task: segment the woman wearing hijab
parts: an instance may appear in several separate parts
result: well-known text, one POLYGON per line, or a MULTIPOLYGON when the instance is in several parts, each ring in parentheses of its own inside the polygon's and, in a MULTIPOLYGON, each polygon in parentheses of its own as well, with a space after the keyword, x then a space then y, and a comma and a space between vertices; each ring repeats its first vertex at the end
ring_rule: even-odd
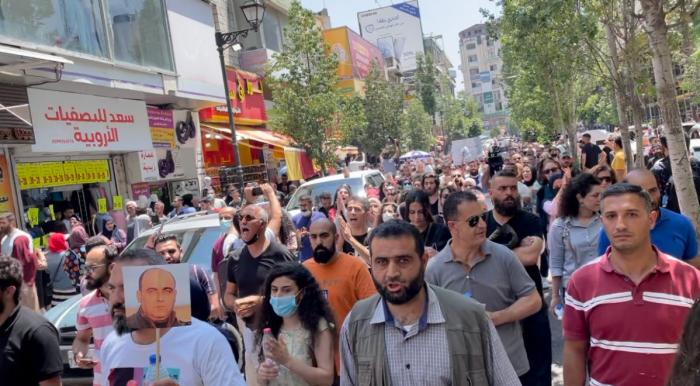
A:
POLYGON ((100 235, 110 242, 116 249, 119 254, 125 248, 127 244, 127 240, 126 233, 115 225, 113 218, 111 216, 107 216, 103 218, 102 231, 100 235))
POLYGON ((82 222, 79 217, 74 215, 70 219, 71 225, 71 229, 70 234, 68 238, 68 242, 70 249, 76 252, 80 252, 89 237, 86 231, 82 222))
POLYGON ((65 263, 68 251, 68 245, 63 234, 59 233, 50 233, 48 240, 48 252, 46 256, 48 265, 47 270, 50 276, 53 289, 51 303, 51 307, 53 307, 74 295, 78 294, 78 291, 65 268, 65 263))

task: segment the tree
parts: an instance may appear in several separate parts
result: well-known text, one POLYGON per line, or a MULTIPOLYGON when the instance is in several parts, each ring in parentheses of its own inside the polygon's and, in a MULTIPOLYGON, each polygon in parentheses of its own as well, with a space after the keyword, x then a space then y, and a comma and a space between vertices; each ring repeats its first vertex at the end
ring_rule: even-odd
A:
POLYGON ((442 123, 447 142, 450 143, 455 140, 477 136, 481 134, 483 127, 483 118, 481 114, 478 110, 478 104, 473 98, 462 91, 455 97, 452 95, 441 95, 438 101, 438 110, 442 119, 442 123))
POLYGON ((404 150, 429 150, 434 140, 431 129, 432 125, 432 120, 429 114, 425 112, 424 108, 420 101, 414 99, 410 101, 407 109, 403 114, 402 118, 403 124, 402 123, 403 131, 402 133, 404 150))
POLYGON ((440 90, 438 79, 438 74, 432 56, 429 54, 417 56, 417 67, 415 75, 416 85, 416 92, 423 106, 425 112, 426 112, 432 117, 434 123, 435 114, 437 110, 437 98, 436 91, 440 90))
POLYGON ((681 211, 690 218, 695 227, 696 233, 700 238, 700 206, 695 188, 686 146, 685 136, 681 123, 680 113, 677 102, 676 85, 674 74, 674 69, 669 42, 669 28, 666 21, 667 13, 666 1, 660 0, 640 0, 645 30, 649 37, 649 43, 652 54, 652 64, 657 93, 659 99, 658 103, 664 122, 664 133, 667 139, 672 169, 672 175, 681 211))
POLYGON ((274 55, 274 63, 268 75, 269 83, 275 105, 270 112, 270 123, 272 128, 290 136, 298 146, 303 148, 314 162, 321 167, 324 173, 327 167, 334 164, 336 157, 334 153, 342 137, 342 131, 347 130, 353 125, 352 118, 357 116, 356 103, 345 99, 336 89, 337 77, 336 73, 337 61, 325 48, 321 33, 316 23, 313 13, 302 8, 298 1, 293 1, 289 11, 289 23, 284 30, 284 42, 282 52, 274 55))
POLYGON ((358 146, 369 155, 378 156, 387 144, 400 139, 402 124, 401 118, 403 107, 403 89, 401 85, 388 82, 382 77, 379 69, 374 64, 365 79, 365 94, 364 99, 360 98, 359 103, 362 109, 365 120, 365 124, 356 124, 353 130, 348 130, 346 138, 348 142, 358 146))

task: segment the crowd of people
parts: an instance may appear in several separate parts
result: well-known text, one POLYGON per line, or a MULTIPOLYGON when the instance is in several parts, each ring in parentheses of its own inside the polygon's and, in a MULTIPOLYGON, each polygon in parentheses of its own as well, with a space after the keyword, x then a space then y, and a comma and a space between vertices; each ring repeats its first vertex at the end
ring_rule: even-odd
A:
POLYGON ((628 170, 619 138, 611 138, 602 149, 583 135, 577 160, 566 147, 513 142, 460 166, 445 156, 404 162, 395 173, 386 172, 381 186, 366 185, 363 192, 353 192, 349 184, 298 199, 299 214, 288 216, 279 197, 291 193, 289 181, 246 188, 243 195, 233 186, 214 196, 176 198, 169 216, 157 202, 145 209, 132 200, 126 204, 127 228, 122 230, 107 216, 98 235, 89 237, 77 216, 68 216, 67 232, 51 233, 46 257, 31 249, 31 235, 18 229, 13 214, 1 214, 2 252, 0 259, 0 336, 6 347, 0 373, 8 385, 58 385, 63 367, 56 328, 40 316, 34 280, 38 267, 51 275, 53 305, 82 292, 72 350, 76 365, 93 370, 95 385, 131 385, 159 352, 158 365, 168 370, 157 385, 552 385, 552 352, 550 317, 562 319, 564 378, 565 385, 676 386, 700 384, 698 346, 700 279, 697 237, 691 221, 673 207, 671 173, 665 141, 661 138, 643 168, 628 170), (211 247, 210 268, 189 264, 192 324, 176 327, 138 312, 146 328, 134 329, 127 322, 124 287, 124 267, 183 263, 182 241, 175 234, 157 233, 141 248, 124 248, 152 224, 200 210, 218 214, 221 233, 211 247))

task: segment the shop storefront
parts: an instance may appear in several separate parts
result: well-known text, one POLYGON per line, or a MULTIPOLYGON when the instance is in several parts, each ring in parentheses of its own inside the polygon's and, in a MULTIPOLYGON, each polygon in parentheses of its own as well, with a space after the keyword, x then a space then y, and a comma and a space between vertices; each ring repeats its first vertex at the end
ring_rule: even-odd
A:
POLYGON ((41 227, 43 233, 60 230, 64 211, 67 215, 71 210, 82 218, 90 233, 101 227, 100 218, 110 211, 119 225, 123 224, 123 201, 126 192, 120 189, 115 178, 121 163, 118 159, 124 154, 150 148, 151 139, 144 101, 112 98, 28 88, 29 105, 32 123, 36 139, 33 145, 12 148, 10 152, 11 168, 15 171, 13 184, 18 194, 18 209, 28 228, 41 227))
POLYGON ((126 155, 125 162, 129 187, 129 194, 133 199, 143 201, 154 195, 166 204, 167 210, 175 196, 180 196, 184 194, 201 195, 200 182, 198 176, 201 162, 197 156, 200 139, 199 134, 200 130, 197 114, 186 110, 160 109, 150 105, 147 109, 148 120, 152 141, 153 150, 146 150, 126 155))
MULTIPOLYGON (((311 163, 303 150, 294 148, 290 138, 265 128, 267 121, 263 92, 262 79, 255 74, 231 68, 227 68, 227 73, 236 129, 239 155, 244 172, 244 181, 274 180, 280 169, 286 166, 294 175, 289 175, 290 181, 310 177, 314 172, 311 163)), ((223 186, 237 182, 233 168, 235 164, 226 106, 221 106, 199 110, 202 133, 202 151, 205 174, 211 178, 213 188, 218 191, 223 186)))

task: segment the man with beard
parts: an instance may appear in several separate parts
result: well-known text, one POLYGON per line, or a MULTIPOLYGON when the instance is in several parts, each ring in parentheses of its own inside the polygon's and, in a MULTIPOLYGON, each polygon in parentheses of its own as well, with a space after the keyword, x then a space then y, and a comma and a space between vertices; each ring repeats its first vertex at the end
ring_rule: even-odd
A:
MULTIPOLYGON (((190 295, 192 311, 192 316, 203 321, 210 319, 223 320, 224 316, 221 307, 217 289, 211 281, 206 271, 198 265, 194 264, 189 264, 190 295)), ((178 264, 182 262, 182 249, 177 239, 177 236, 173 234, 161 234, 154 241, 154 248, 157 253, 164 258, 167 264, 178 264)))
POLYGON ((439 188, 440 184, 438 178, 433 174, 427 174, 427 173, 422 176, 422 190, 429 196, 430 210, 432 216, 438 216, 439 212, 439 188))
MULTIPOLYGON (((245 382, 235 363, 233 354, 225 338, 213 327, 192 317, 192 324, 175 328, 160 328, 160 366, 170 374, 178 374, 178 385, 230 385, 243 386, 245 382)), ((133 369, 143 369, 149 367, 149 360, 152 354, 156 352, 156 329, 147 329, 131 330, 127 325, 125 307, 124 283, 123 268, 127 266, 165 265, 163 258, 150 249, 131 249, 116 257, 112 265, 108 283, 112 320, 115 331, 105 339, 101 352, 102 369, 105 376, 105 384, 126 386, 130 379, 123 379, 125 373, 134 374, 133 369)))
POLYGON ((229 253, 224 261, 227 265, 225 272, 227 273, 224 303, 241 321, 242 332, 246 354, 246 378, 256 380, 256 375, 257 353, 254 353, 253 342, 254 334, 252 328, 257 310, 262 303, 261 289, 270 270, 278 263, 296 260, 291 252, 274 238, 265 233, 270 218, 268 212, 261 206, 252 204, 242 208, 240 216, 240 239, 246 246, 229 253))
POLYGON ((111 317, 109 311, 109 293, 107 285, 110 275, 109 267, 117 255, 115 248, 106 245, 104 240, 98 235, 87 240, 86 245, 87 254, 85 264, 86 272, 84 282, 85 288, 91 291, 80 300, 76 323, 77 333, 72 345, 73 354, 76 364, 82 368, 92 368, 94 373, 93 384, 98 385, 104 384, 99 358, 100 350, 104 340, 112 330, 111 317), (91 336, 94 342, 95 352, 95 357, 87 357, 91 336))
POLYGON ((520 320, 537 312, 541 307, 541 299, 532 281, 515 255, 506 247, 486 239, 486 224, 484 220, 487 213, 475 195, 469 192, 456 192, 449 196, 444 206, 444 214, 452 238, 450 243, 439 253, 431 259, 427 266, 426 281, 437 286, 451 290, 484 304, 488 314, 496 328, 515 370, 518 375, 524 375, 529 369, 528 360, 523 341, 520 320))
POLYGON ((321 219, 325 218, 324 214, 317 211, 313 210, 313 204, 311 196, 307 195, 304 195, 299 198, 299 204, 300 212, 292 217, 292 221, 297 231, 298 244, 300 245, 299 252, 299 260, 303 262, 313 255, 312 247, 309 240, 308 232, 312 223, 321 219))
POLYGON ((538 312, 526 318, 521 321, 524 342, 531 370, 519 378, 524 386, 535 385, 551 385, 551 334, 546 304, 543 299, 542 281, 539 268, 537 264, 544 245, 543 233, 537 216, 520 208, 521 199, 517 187, 518 180, 517 175, 511 168, 504 168, 491 179, 489 189, 494 206, 494 210, 490 211, 487 218, 487 237, 494 242, 505 245, 510 248, 524 266, 526 271, 535 284, 542 301, 542 306, 538 312))
MULTIPOLYGON (((376 290, 366 265, 360 259, 346 254, 336 249, 336 243, 339 237, 333 222, 327 219, 320 219, 312 224, 308 232, 314 258, 306 260, 303 264, 313 275, 324 292, 335 317, 337 325, 341 325, 356 302, 375 294, 376 290)), ((337 373, 340 371, 340 361, 338 345, 335 345, 336 349, 335 356, 337 373)))
POLYGON ((468 163, 467 173, 466 176, 473 179, 475 183, 478 188, 481 188, 481 176, 479 170, 479 165, 478 161, 475 160, 468 163))
MULTIPOLYGON (((685 216, 660 207, 661 193, 653 173, 644 169, 634 169, 622 181, 630 184, 639 186, 647 192, 651 198, 652 210, 658 212, 655 224, 651 231, 651 241, 660 251, 694 266, 700 268, 700 258, 698 258, 698 244, 694 229, 689 219, 685 216)), ((603 255, 611 244, 604 228, 600 230, 600 234, 598 250, 599 255, 603 255)))
POLYGON ((473 385, 519 385, 519 381, 509 361, 496 331, 481 305, 457 293, 427 284, 423 278, 428 259, 420 235, 415 227, 403 221, 389 221, 376 228, 370 237, 372 275, 378 294, 358 302, 344 321, 341 332, 341 385, 473 385))
POLYGON ((0 258, 0 346, 2 350, 0 357, 0 381, 3 385, 52 386, 61 385, 61 372, 63 368, 62 358, 59 346, 59 336, 55 327, 43 317, 24 306, 20 304, 20 289, 23 284, 23 269, 20 262, 11 257, 4 256, 0 258))

